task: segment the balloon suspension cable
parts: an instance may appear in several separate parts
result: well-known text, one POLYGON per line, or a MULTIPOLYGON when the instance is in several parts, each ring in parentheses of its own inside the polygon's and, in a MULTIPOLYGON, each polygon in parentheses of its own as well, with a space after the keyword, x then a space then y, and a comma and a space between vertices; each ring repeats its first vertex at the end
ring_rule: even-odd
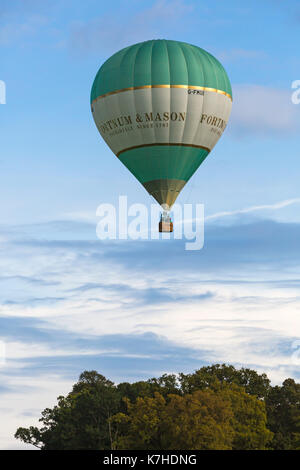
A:
POLYGON ((170 216, 170 211, 164 209, 160 216, 159 228, 159 232, 173 232, 173 223, 170 216))

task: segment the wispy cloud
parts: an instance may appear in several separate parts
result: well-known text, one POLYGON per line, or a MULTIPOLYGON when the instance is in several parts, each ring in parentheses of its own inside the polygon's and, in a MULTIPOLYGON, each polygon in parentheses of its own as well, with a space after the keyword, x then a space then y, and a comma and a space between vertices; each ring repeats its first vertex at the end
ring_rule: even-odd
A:
POLYGON ((256 134, 262 137, 278 134, 292 134, 300 131, 300 108, 294 105, 291 101, 291 93, 289 89, 278 89, 270 87, 248 84, 250 85, 239 85, 233 86, 234 99, 233 108, 230 124, 231 132, 239 136, 256 134))
POLYGON ((267 204, 249 207, 232 211, 224 211, 213 214, 206 217, 205 220, 208 221, 218 219, 225 217, 230 217, 242 214, 245 214, 268 210, 275 211, 296 204, 300 204, 300 198, 291 199, 282 201, 272 204, 267 204))
POLYGON ((114 52, 133 43, 159 37, 163 35, 169 36, 171 32, 180 27, 180 30, 188 27, 184 25, 183 19, 185 19, 194 11, 194 6, 183 0, 156 0, 152 5, 133 13, 125 21, 121 10, 117 15, 102 16, 86 23, 73 25, 70 42, 72 49, 80 53, 89 54, 95 52, 105 53, 114 52))
MULTIPOLYGON (((210 362, 227 362, 268 372, 275 383, 288 376, 298 377, 297 365, 292 362, 293 343, 300 335, 299 311, 300 255, 300 224, 283 224, 262 220, 245 226, 240 224, 223 227, 212 224, 208 226, 204 249, 199 252, 185 252, 182 241, 122 242, 107 242, 65 239, 65 231, 62 240, 23 239, 24 231, 16 229, 1 248, 0 265, 2 276, 0 280, 1 338, 6 344, 6 363, 0 370, 0 379, 7 389, 0 389, 4 420, 9 420, 11 436, 0 432, 3 447, 15 446, 12 435, 17 427, 34 424, 42 408, 53 405, 57 395, 69 391, 71 384, 82 370, 92 368, 117 381, 157 376, 166 371, 190 371, 210 362), (29 383, 30 389, 24 387, 29 383)), ((265 209, 277 210, 298 203, 299 198, 270 205, 254 206, 234 212, 237 216, 265 209)), ((214 214, 210 217, 225 217, 231 213, 214 214)), ((39 233, 44 233, 39 224, 39 233)))
POLYGON ((40 15, 34 14, 28 18, 24 19, 24 22, 16 21, 11 21, 1 25, 0 32, 0 46, 5 46, 15 42, 19 40, 24 39, 24 37, 31 37, 43 28, 44 28, 47 23, 47 17, 40 15))
POLYGON ((222 51, 218 51, 217 54, 218 59, 222 62, 231 62, 243 60, 251 60, 266 59, 267 55, 263 50, 256 50, 237 48, 232 48, 234 49, 229 49, 222 51))

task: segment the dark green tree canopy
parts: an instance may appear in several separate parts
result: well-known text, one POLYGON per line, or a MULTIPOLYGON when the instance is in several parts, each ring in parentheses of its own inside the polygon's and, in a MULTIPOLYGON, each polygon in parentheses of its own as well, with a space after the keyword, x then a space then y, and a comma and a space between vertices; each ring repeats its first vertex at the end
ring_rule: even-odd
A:
POLYGON ((262 449, 300 449, 300 385, 292 379, 285 380, 282 385, 272 387, 267 376, 246 368, 236 369, 233 365, 216 364, 201 368, 190 374, 165 374, 160 377, 134 383, 124 382, 117 385, 96 371, 84 371, 70 393, 65 397, 59 395, 57 403, 53 408, 46 408, 40 416, 41 427, 18 428, 15 434, 16 438, 43 450, 95 449, 99 450, 120 449, 262 449))

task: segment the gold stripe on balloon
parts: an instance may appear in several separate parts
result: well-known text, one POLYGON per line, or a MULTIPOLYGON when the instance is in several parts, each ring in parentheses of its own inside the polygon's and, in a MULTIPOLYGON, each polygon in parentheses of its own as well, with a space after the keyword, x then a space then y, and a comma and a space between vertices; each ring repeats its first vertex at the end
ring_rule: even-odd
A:
POLYGON ((117 153, 116 155, 118 158, 120 154, 127 151, 139 148, 154 146, 178 146, 191 147, 203 149, 209 152, 212 150, 204 146, 192 144, 178 143, 151 143, 149 144, 144 144, 130 147, 122 150, 117 153))
POLYGON ((106 97, 112 95, 132 90, 146 89, 155 88, 176 88, 189 89, 214 92, 225 95, 226 96, 232 101, 232 96, 228 93, 222 90, 217 89, 213 88, 199 86, 185 85, 174 85, 167 84, 163 85, 150 85, 131 87, 121 89, 109 92, 99 96, 92 101, 92 104, 98 100, 106 97))

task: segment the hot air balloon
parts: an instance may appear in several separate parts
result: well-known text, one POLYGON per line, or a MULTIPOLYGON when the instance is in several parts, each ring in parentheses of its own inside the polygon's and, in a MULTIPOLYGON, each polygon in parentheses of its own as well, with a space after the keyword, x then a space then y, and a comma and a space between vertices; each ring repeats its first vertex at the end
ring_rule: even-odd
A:
POLYGON ((201 48, 187 43, 170 40, 150 40, 124 48, 109 58, 100 68, 95 78, 91 92, 91 107, 95 123, 103 139, 118 158, 162 207, 163 211, 159 227, 160 231, 173 231, 169 212, 180 192, 213 148, 221 136, 227 124, 232 104, 232 90, 226 71, 216 58, 201 48))

